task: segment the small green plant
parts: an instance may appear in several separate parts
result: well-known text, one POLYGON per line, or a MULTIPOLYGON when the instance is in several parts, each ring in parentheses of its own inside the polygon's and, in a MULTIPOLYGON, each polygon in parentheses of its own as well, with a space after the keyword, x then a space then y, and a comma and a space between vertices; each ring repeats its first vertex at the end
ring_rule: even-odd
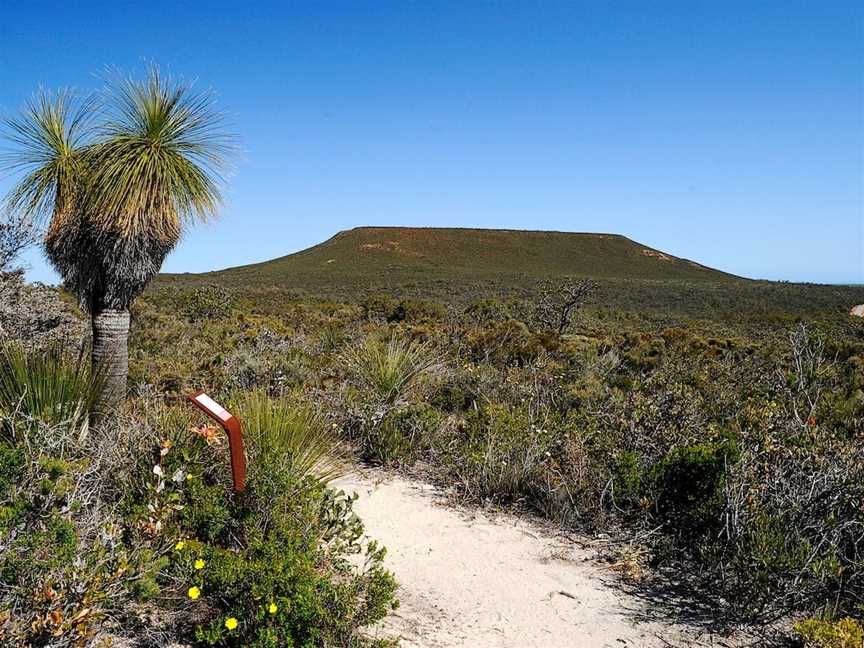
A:
POLYGON ((849 617, 833 621, 829 621, 818 619, 809 619, 796 623, 794 627, 795 631, 804 642, 807 648, 861 648, 864 644, 864 626, 861 622, 849 617))
POLYGON ((234 404, 244 426, 244 433, 248 440, 251 471, 257 469, 261 464, 275 460, 285 464, 298 479, 312 478, 325 483, 344 474, 345 468, 339 439, 323 416, 308 404, 301 401, 293 402, 286 397, 272 399, 261 391, 253 391, 240 396, 234 404))
POLYGON ((411 462, 424 446, 429 446, 429 437, 434 434, 440 424, 440 416, 434 408, 425 403, 416 403, 388 411, 381 420, 362 431, 360 440, 365 458, 375 463, 388 464, 396 462, 411 462))
POLYGON ((179 305, 182 311, 191 322, 225 319, 231 314, 233 306, 233 297, 229 291, 218 285, 204 286, 182 294, 179 300, 179 305))
POLYGON ((91 374, 88 357, 82 353, 74 354, 61 344, 55 344, 43 349, 28 350, 18 344, 11 344, 0 349, 0 415, 9 417, 14 414, 38 420, 48 425, 67 424, 76 429, 86 425, 88 414, 92 407, 99 390, 100 379, 91 374))
POLYGON ((661 517, 675 528, 679 534, 697 536, 704 534, 721 517, 716 513, 721 504, 718 498, 728 464, 734 464, 738 457, 738 450, 732 442, 717 444, 698 444, 677 448, 664 458, 653 470, 656 506, 661 517))
POLYGON ((394 336, 386 344, 377 340, 371 340, 350 352, 348 358, 350 364, 363 383, 374 390, 383 403, 391 404, 417 383, 418 379, 438 365, 439 359, 429 344, 394 336))
POLYGON ((322 480, 338 468, 331 463, 330 431, 309 407, 271 399, 258 391, 235 402, 249 432, 249 476, 246 492, 239 498, 203 464, 196 466, 188 460, 201 440, 192 434, 180 439, 159 460, 163 475, 193 474, 165 487, 165 492, 176 494, 180 511, 163 519, 160 533, 171 536, 171 563, 158 585, 182 602, 184 623, 177 631, 196 646, 271 648, 286 646, 374 646, 358 630, 383 618, 396 605, 394 577, 383 568, 384 549, 363 541, 363 525, 352 510, 353 498, 327 488, 322 480), (349 558, 364 553, 359 563, 349 558))

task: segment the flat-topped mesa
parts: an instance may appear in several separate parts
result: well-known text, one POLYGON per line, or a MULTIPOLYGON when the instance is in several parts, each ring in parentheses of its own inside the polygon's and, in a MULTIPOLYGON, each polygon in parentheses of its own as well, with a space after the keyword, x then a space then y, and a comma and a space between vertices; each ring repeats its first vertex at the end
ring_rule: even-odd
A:
POLYGON ((414 280, 477 280, 482 281, 511 280, 515 275, 529 280, 566 275, 602 279, 636 279, 709 282, 735 280, 734 276, 644 245, 618 234, 483 229, 396 227, 361 227, 341 232, 319 244, 299 252, 264 262, 186 278, 212 280, 235 285, 317 284, 321 282, 339 284, 368 281, 405 283, 414 280))

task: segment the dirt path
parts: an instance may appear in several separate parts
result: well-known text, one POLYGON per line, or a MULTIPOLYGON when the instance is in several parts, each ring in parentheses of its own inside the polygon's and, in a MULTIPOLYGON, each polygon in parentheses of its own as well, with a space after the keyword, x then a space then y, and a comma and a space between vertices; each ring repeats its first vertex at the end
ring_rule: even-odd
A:
POLYGON ((401 607, 383 624, 382 633, 401 636, 404 648, 497 647, 576 648, 711 645, 710 640, 698 642, 681 628, 644 620, 646 611, 640 603, 606 583, 614 578, 596 559, 595 553, 554 537, 529 522, 509 516, 491 516, 444 507, 441 495, 434 487, 397 477, 364 472, 338 481, 333 485, 359 495, 355 509, 365 522, 367 535, 382 542, 388 549, 386 563, 399 580, 401 607))

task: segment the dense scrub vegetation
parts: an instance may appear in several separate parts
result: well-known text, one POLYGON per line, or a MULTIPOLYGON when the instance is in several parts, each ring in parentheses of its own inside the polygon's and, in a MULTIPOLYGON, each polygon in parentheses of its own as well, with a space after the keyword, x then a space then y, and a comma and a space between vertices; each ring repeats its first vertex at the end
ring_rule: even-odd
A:
MULTIPOLYGON (((562 335, 543 324, 537 296, 476 299, 463 305, 375 295, 353 305, 234 293, 229 307, 204 320, 191 316, 189 302, 212 300, 212 290, 171 288, 151 293, 138 309, 133 337, 133 372, 138 392, 179 396, 186 388, 206 386, 218 394, 253 388, 315 401, 365 460, 424 473, 455 487, 465 500, 532 510, 566 527, 639 537, 637 550, 628 552, 626 572, 660 588, 667 569, 736 620, 767 622, 790 615, 815 617, 825 626, 801 625, 813 637, 835 620, 858 629, 864 597, 864 325, 839 308, 818 308, 838 297, 814 286, 814 297, 800 313, 796 296, 780 311, 743 310, 735 320, 724 313, 695 320, 674 307, 662 315, 635 307, 621 310, 607 303, 602 286, 562 335)), ((735 302, 738 286, 732 283, 722 300, 735 302)), ((771 299, 784 304, 785 285, 771 299)))
MULTIPOLYGON (((220 287, 158 289, 145 295, 132 314, 130 401, 107 427, 91 431, 84 414, 98 386, 70 344, 5 345, 0 389, 0 644, 74 646, 133 638, 144 646, 180 641, 198 646, 361 646, 387 643, 368 631, 395 606, 395 580, 382 567, 383 549, 364 537, 350 498, 325 486, 352 457, 436 479, 470 503, 529 511, 569 529, 604 534, 624 544, 613 565, 636 586, 651 591, 684 584, 686 596, 706 600, 726 621, 763 623, 792 618, 797 636, 808 646, 856 646, 861 641, 864 595, 864 323, 831 306, 837 295, 817 295, 802 312, 776 295, 786 309, 696 318, 673 306, 665 313, 616 306, 601 284, 583 287, 589 301, 569 310, 566 322, 548 316, 555 295, 530 293, 439 302, 377 293, 357 303, 306 301, 272 292, 251 295, 220 287), (231 494, 226 443, 182 398, 193 388, 203 388, 241 414, 249 443, 249 488, 242 497, 231 494)), ((730 284, 723 300, 734 301, 738 284, 730 284)))
POLYGON ((6 646, 110 646, 133 640, 135 645, 165 646, 180 641, 200 646, 359 646, 388 643, 367 639, 361 629, 384 617, 395 605, 395 580, 381 565, 384 549, 364 539, 362 523, 352 512, 352 498, 328 488, 324 481, 340 468, 332 459, 332 432, 309 406, 273 401, 261 394, 244 395, 235 405, 247 421, 249 468, 247 490, 241 495, 231 493, 226 445, 219 433, 190 408, 151 397, 134 399, 126 412, 98 431, 89 430, 81 409, 93 400, 95 387, 85 367, 61 348, 25 351, 9 347, 2 357, 4 376, 0 408, 0 644, 6 646))

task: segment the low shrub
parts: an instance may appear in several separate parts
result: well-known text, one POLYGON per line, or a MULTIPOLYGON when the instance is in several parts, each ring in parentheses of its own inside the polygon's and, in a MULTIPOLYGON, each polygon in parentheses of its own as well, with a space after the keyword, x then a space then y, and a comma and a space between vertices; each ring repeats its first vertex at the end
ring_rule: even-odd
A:
POLYGON ((65 426, 48 426, 43 423, 13 415, 14 419, 5 429, 14 433, 0 441, 0 549, 0 644, 12 646, 51 646, 84 645, 99 633, 106 618, 121 616, 141 579, 136 567, 142 555, 140 550, 123 542, 122 521, 106 502, 107 466, 96 448, 84 443, 76 432, 65 426))
POLYGON ((533 416, 526 407, 509 407, 498 404, 490 404, 474 412, 470 412, 457 432, 458 444, 451 447, 447 457, 454 474, 465 494, 473 498, 512 501, 531 494, 534 481, 542 465, 548 460, 552 434, 551 430, 533 416))
POLYGON ((522 366, 539 357, 544 351, 543 340, 539 335, 531 331, 525 323, 511 319, 500 322, 496 322, 489 326, 470 333, 468 343, 473 361, 490 363, 500 366, 522 366))
POLYGON ((430 345, 395 335, 386 343, 373 339, 368 340, 363 344, 350 350, 347 356, 348 363, 365 387, 372 390, 383 404, 392 404, 417 384, 421 377, 438 365, 439 360, 430 345))
POLYGON ((401 300, 386 317, 388 322, 404 322, 414 324, 428 322, 439 322, 443 320, 447 317, 447 310, 441 303, 416 300, 401 300))
POLYGON ((395 309, 398 301, 390 296, 381 294, 370 294, 360 304, 362 314, 365 319, 370 320, 381 320, 386 321, 391 315, 395 309))
MULTIPOLYGON (((658 515, 672 532, 684 538, 700 538, 710 533, 716 533, 716 526, 722 521, 722 489, 728 468, 738 460, 738 451, 733 441, 714 444, 694 444, 675 448, 653 467, 651 477, 654 503, 658 515)), ((633 489, 632 477, 621 484, 625 490, 633 489)))
POLYGON ((342 475, 345 470, 345 460, 342 452, 340 439, 334 432, 328 421, 312 406, 302 401, 300 396, 283 396, 277 399, 272 399, 261 391, 242 393, 233 403, 233 410, 237 412, 243 422, 249 461, 254 464, 280 464, 297 478, 315 478, 323 484, 342 475))
MULTIPOLYGON (((24 271, 20 269, 9 272, 0 270, 0 345, 12 342, 31 348, 43 347, 70 341, 76 344, 85 339, 88 327, 77 309, 69 303, 71 299, 60 290, 39 284, 26 284, 24 271)), ((2 238, 2 224, 0 224, 0 238, 2 238)))
POLYGON ((255 331, 224 356, 221 363, 222 382, 228 391, 264 389, 276 392, 301 386, 305 383, 314 381, 315 372, 306 349, 296 340, 287 339, 267 329, 260 331, 255 331))
POLYGON ((13 414, 38 420, 48 425, 67 424, 76 429, 86 425, 88 415, 98 393, 100 381, 98 377, 91 375, 89 359, 83 348, 74 353, 62 344, 57 343, 38 349, 28 350, 18 344, 7 344, 0 349, 0 415, 6 415, 10 421, 13 414))
MULTIPOLYGON (((196 645, 266 647, 343 645, 360 646, 370 644, 358 631, 384 617, 395 605, 395 580, 382 566, 384 551, 373 543, 362 545, 362 525, 351 509, 352 499, 327 489, 316 474, 299 475, 290 461, 285 461, 278 452, 256 451, 250 466, 247 489, 242 497, 234 497, 220 482, 211 482, 206 472, 189 480, 180 480, 178 490, 183 511, 167 529, 175 541, 168 584, 190 625, 188 629, 196 645), (349 557, 364 552, 363 567, 359 571, 349 557)), ((183 462, 183 454, 173 450, 165 456, 183 462)), ((176 465, 168 460, 163 470, 169 475, 176 465)))
POLYGON ((179 310, 192 322, 209 321, 228 318, 233 310, 234 301, 233 297, 229 291, 219 285, 210 285, 197 288, 181 293, 177 298, 179 310))
POLYGON ((435 409, 424 403, 415 403, 388 410, 379 420, 370 422, 362 429, 359 439, 363 456, 366 460, 382 464, 411 463, 424 448, 428 448, 431 440, 441 424, 440 416, 435 409))
POLYGON ((352 511, 353 499, 328 488, 324 482, 340 465, 333 460, 338 450, 327 422, 306 405, 282 399, 271 400, 261 391, 239 395, 233 404, 243 418, 248 444, 247 486, 243 495, 231 492, 228 449, 222 432, 205 422, 191 408, 140 402, 130 412, 139 425, 134 434, 116 433, 114 446, 125 459, 125 470, 118 477, 126 539, 132 544, 153 549, 154 561, 168 559, 144 583, 163 614, 172 621, 160 646, 171 638, 203 646, 364 646, 376 643, 365 638, 360 629, 381 619, 396 605, 394 579, 382 566, 384 550, 363 540, 363 525, 352 511))
POLYGON ((795 624, 795 631, 800 638, 804 642, 805 648, 861 648, 864 644, 864 626, 861 622, 849 617, 833 621, 828 621, 817 619, 808 619, 795 624))

